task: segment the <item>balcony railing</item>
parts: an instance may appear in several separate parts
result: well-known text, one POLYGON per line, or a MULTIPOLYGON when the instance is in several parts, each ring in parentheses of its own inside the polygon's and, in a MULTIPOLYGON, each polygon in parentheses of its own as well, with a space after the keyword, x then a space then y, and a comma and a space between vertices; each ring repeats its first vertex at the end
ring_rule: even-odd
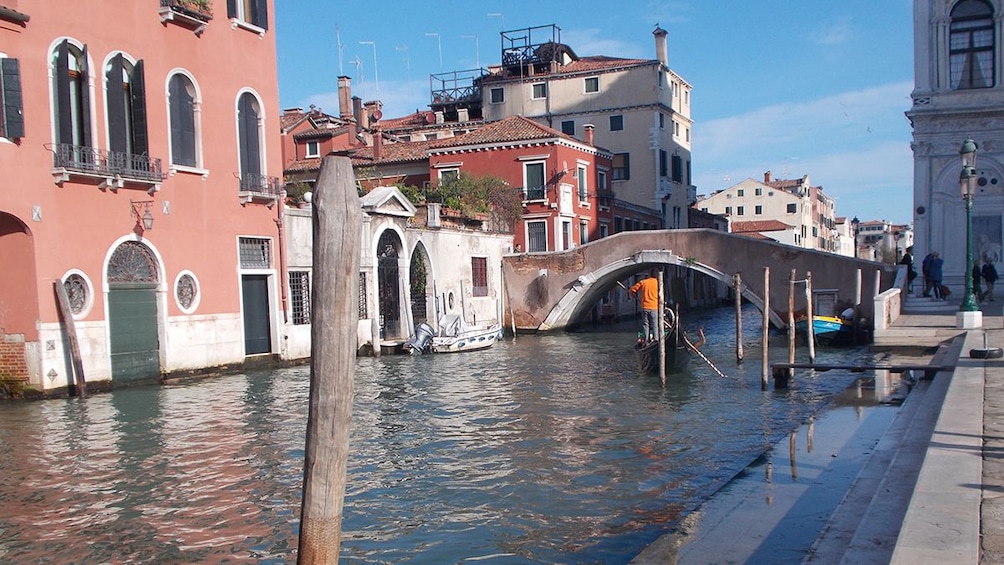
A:
POLYGON ((525 200, 541 200, 545 199, 545 195, 546 187, 542 186, 536 187, 525 187, 525 200))
POLYGON ((282 190, 282 186, 279 177, 248 173, 237 175, 239 182, 239 191, 242 202, 257 200, 273 202, 278 201, 282 190))
POLYGON ((162 171, 160 159, 142 155, 134 155, 122 152, 101 150, 96 148, 66 144, 55 144, 53 153, 54 174, 59 174, 63 181, 69 180, 69 176, 78 175, 86 177, 103 179, 116 186, 122 186, 122 181, 158 185, 166 178, 162 171))
POLYGON ((212 2, 206 1, 182 0, 160 0, 160 7, 163 9, 169 9, 175 12, 206 22, 213 18, 212 2))

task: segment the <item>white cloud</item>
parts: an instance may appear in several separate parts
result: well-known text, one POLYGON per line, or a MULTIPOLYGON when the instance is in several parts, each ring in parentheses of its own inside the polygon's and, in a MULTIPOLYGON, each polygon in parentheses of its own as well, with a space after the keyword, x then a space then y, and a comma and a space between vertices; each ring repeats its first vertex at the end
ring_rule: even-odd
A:
POLYGON ((853 37, 853 30, 850 17, 845 17, 837 20, 815 30, 807 36, 807 39, 813 43, 820 45, 835 45, 845 43, 853 37))

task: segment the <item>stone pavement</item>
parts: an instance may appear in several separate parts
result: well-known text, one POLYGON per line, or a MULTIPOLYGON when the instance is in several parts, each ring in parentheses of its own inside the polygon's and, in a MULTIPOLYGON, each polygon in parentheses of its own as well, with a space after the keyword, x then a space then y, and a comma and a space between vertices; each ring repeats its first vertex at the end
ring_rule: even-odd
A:
POLYGON ((981 329, 965 330, 955 328, 960 296, 942 303, 911 296, 904 301, 904 313, 893 325, 895 330, 882 346, 892 364, 928 364, 947 368, 918 378, 894 418, 870 416, 871 424, 861 424, 858 432, 849 431, 837 412, 828 432, 825 413, 815 425, 817 442, 832 440, 855 449, 834 450, 834 463, 813 462, 803 470, 803 482, 790 500, 781 500, 782 487, 775 472, 769 483, 778 497, 764 506, 762 492, 741 478, 683 523, 679 531, 663 536, 631 563, 720 563, 967 564, 1004 565, 1004 359, 980 359, 981 350, 1004 347, 1004 319, 1001 301, 982 303, 983 321, 981 329), (814 520, 823 511, 829 516, 809 549, 794 531, 814 520), (848 471, 847 464, 858 458, 856 470, 848 471), (827 499, 839 488, 839 502, 827 499))

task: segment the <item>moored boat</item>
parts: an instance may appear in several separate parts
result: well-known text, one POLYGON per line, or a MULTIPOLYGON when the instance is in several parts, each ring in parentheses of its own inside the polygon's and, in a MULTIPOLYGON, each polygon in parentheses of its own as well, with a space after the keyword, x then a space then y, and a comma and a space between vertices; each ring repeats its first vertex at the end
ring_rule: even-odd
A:
POLYGON ((460 315, 446 315, 439 320, 439 333, 426 323, 420 323, 416 328, 416 333, 404 344, 405 348, 410 349, 413 354, 432 353, 448 353, 479 350, 489 348, 502 337, 502 329, 500 324, 496 323, 476 325, 467 325, 460 315))

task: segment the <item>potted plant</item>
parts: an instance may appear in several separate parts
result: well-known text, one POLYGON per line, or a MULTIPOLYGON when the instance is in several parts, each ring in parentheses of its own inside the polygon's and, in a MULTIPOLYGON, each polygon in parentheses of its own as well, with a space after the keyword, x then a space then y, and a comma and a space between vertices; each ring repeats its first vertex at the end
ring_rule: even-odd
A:
POLYGON ((212 0, 171 0, 172 8, 192 17, 206 21, 212 19, 212 0))
POLYGON ((286 194, 285 203, 287 206, 299 208, 307 203, 306 194, 310 193, 312 190, 308 183, 301 181, 297 181, 286 186, 285 189, 286 194))

